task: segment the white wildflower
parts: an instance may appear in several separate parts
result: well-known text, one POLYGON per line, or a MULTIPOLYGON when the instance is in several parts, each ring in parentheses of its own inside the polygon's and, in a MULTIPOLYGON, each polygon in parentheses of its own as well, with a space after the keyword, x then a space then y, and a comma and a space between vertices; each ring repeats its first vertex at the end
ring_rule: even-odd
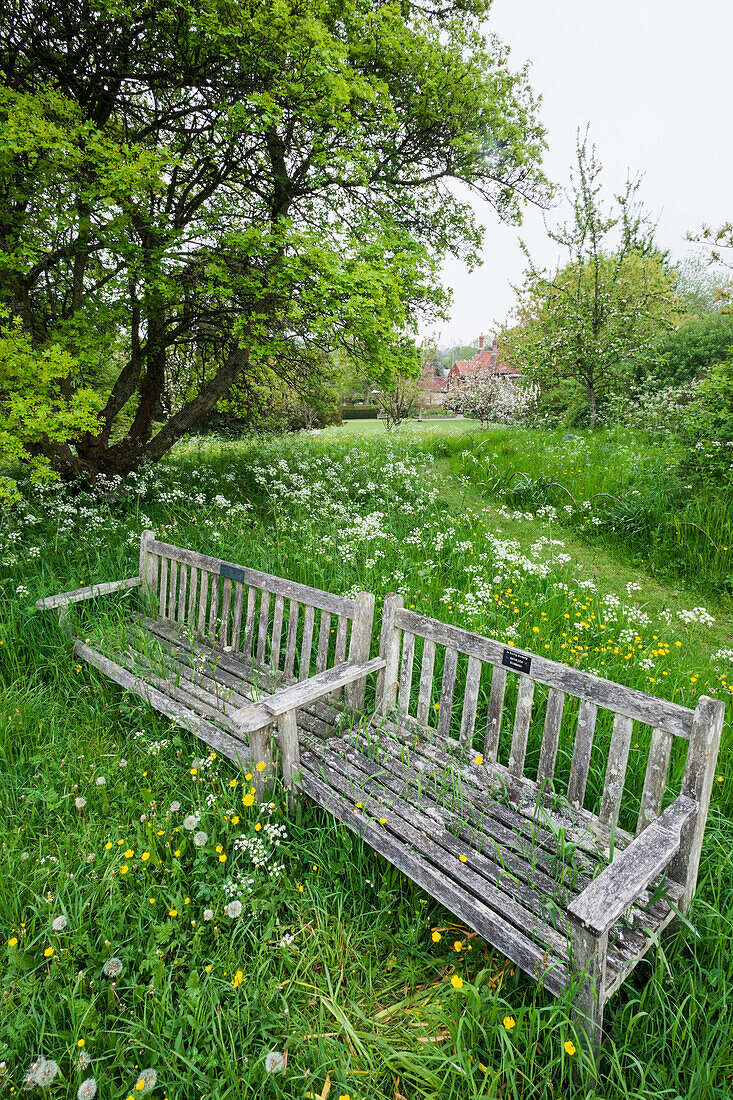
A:
POLYGON ((67 926, 67 919, 65 915, 60 915, 54 919, 52 923, 52 927, 53 931, 59 932, 65 930, 67 926))
POLYGON ((241 915, 242 909, 242 903, 236 900, 229 903, 226 907, 226 913, 230 918, 235 919, 241 915))
POLYGON ((96 780, 96 785, 99 786, 105 786, 106 784, 106 777, 99 775, 96 780))
POLYGON ((88 1078, 81 1083, 77 1091, 77 1100, 93 1100, 97 1092, 97 1084, 95 1078, 88 1078))
POLYGON ((170 812, 175 813, 179 811, 181 807, 180 801, 173 801, 170 806, 170 812))
POLYGON ((192 831, 196 829, 199 822, 199 815, 191 814, 184 819, 183 825, 186 830, 192 831))
POLYGON ((209 908, 204 910, 203 915, 203 919, 206 921, 212 921, 214 914, 212 909, 209 908))
POLYGON ((103 969, 103 975, 108 978, 116 978, 122 973, 123 967, 122 961, 116 957, 112 957, 105 962, 103 969))
POLYGON ((87 803, 86 798, 80 796, 75 799, 75 807, 79 810, 84 809, 87 803))
POLYGON ((198 831, 194 834, 193 839, 194 845, 198 847, 202 847, 206 845, 208 838, 207 834, 203 831, 198 831))
POLYGON ((157 1081, 157 1074, 155 1070, 151 1068, 147 1068, 140 1073, 137 1080, 135 1088, 136 1093, 140 1095, 144 1095, 155 1088, 157 1081))
POLYGON ((278 1051, 268 1051, 266 1056, 265 1065, 266 1072, 270 1073, 277 1072, 284 1073, 286 1064, 284 1054, 278 1051))

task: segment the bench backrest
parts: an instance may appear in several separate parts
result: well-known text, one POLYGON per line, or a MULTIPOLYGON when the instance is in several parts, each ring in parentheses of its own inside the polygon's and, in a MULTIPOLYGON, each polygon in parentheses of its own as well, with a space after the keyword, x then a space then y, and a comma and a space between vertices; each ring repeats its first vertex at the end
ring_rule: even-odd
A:
MULTIPOLYGON (((385 716, 395 709, 448 744, 452 749, 481 755, 486 766, 495 765, 507 780, 508 790, 547 801, 553 788, 585 816, 593 817, 607 831, 616 827, 621 812, 631 744, 647 753, 642 790, 635 793, 634 806, 637 833, 660 814, 674 742, 689 742, 681 791, 707 806, 724 710, 722 702, 702 697, 695 711, 405 609, 400 595, 385 598, 380 654, 388 661, 378 686, 377 710, 385 716), (593 814, 583 813, 590 770, 602 780, 602 797, 593 814), (556 770, 560 750, 566 782, 559 785, 556 770), (443 671, 439 683, 434 683, 436 668, 443 671), (513 723, 509 709, 514 701, 513 723)), ((623 819, 631 825, 628 805, 623 819)))
MULTIPOLYGON (((369 658, 375 597, 367 592, 350 599, 156 540, 153 531, 144 531, 140 551, 140 579, 159 620, 178 625, 216 647, 254 662, 272 673, 278 681, 303 680, 347 659, 361 663, 369 658)), ((349 705, 358 709, 363 683, 348 690, 349 705)))

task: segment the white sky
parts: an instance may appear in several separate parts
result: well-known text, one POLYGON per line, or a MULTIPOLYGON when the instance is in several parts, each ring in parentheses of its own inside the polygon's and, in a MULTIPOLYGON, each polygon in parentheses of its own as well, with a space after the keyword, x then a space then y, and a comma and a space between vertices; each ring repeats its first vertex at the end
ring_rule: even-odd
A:
MULTIPOLYGON (((575 152, 576 130, 590 123, 590 137, 603 168, 604 195, 622 188, 628 171, 644 174, 639 196, 658 219, 657 241, 679 259, 695 248, 684 236, 705 222, 716 226, 733 218, 733 68, 730 61, 733 38, 733 4, 728 0, 619 0, 494 0, 486 26, 510 47, 513 69, 530 62, 530 86, 543 97, 540 112, 549 137, 544 170, 553 181, 567 186, 575 152)), ((501 225, 491 208, 476 204, 486 230, 482 266, 470 275, 461 263, 451 260, 444 265, 444 282, 454 293, 451 321, 437 329, 438 344, 471 343, 482 330, 488 335, 509 316, 515 296, 511 286, 521 282, 525 261, 518 244, 521 234, 535 261, 554 266, 556 248, 546 237, 541 212, 528 208, 521 229, 501 225)), ((562 207, 548 217, 559 219, 562 207)))

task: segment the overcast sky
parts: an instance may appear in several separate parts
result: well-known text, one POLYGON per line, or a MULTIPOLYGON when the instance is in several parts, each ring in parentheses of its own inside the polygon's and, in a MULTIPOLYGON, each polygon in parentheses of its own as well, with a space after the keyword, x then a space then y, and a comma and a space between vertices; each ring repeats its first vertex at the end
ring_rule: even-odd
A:
MULTIPOLYGON (((628 170, 644 174, 639 196, 659 220, 657 241, 680 259, 692 248, 684 236, 705 222, 716 225, 733 218, 733 72, 730 61, 733 38, 733 4, 728 0, 614 0, 610 5, 588 0, 494 0, 486 26, 510 47, 513 68, 530 61, 530 85, 543 97, 540 112, 549 137, 544 169, 551 179, 566 186, 574 156, 576 131, 587 124, 603 168, 604 191, 622 188, 628 170)), ((522 229, 502 225, 490 208, 477 206, 486 229, 482 266, 470 275, 458 261, 446 262, 443 279, 454 295, 451 320, 437 331, 440 345, 472 342, 482 330, 488 335, 509 316, 515 296, 511 287, 520 281, 526 263, 518 245, 521 234, 535 259, 550 265, 557 258, 538 212, 528 209, 522 229)))

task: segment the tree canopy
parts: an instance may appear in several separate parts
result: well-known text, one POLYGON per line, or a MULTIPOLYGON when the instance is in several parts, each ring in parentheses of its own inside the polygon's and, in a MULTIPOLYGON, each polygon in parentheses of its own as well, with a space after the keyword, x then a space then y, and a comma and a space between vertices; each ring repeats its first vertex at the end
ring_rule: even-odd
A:
MULTIPOLYGON (((419 316, 437 313, 445 302, 436 277, 437 261, 448 249, 470 258, 480 237, 469 206, 448 185, 461 180, 506 219, 517 220, 524 200, 543 201, 548 191, 539 164, 544 141, 525 71, 512 72, 504 46, 479 34, 476 24, 488 5, 480 0, 375 4, 366 0, 145 0, 141 3, 13 0, 0 17, 0 116, 5 137, 0 155, 0 299, 36 354, 50 353, 67 366, 50 400, 65 430, 27 434, 22 446, 67 474, 124 473, 146 460, 155 461, 220 400, 238 387, 249 393, 264 374, 294 385, 326 373, 334 347, 369 361, 372 376, 390 372, 419 316), (101 394, 94 422, 67 414, 79 388, 101 394)), ((13 400, 13 368, 1 367, 0 405, 13 400)))

